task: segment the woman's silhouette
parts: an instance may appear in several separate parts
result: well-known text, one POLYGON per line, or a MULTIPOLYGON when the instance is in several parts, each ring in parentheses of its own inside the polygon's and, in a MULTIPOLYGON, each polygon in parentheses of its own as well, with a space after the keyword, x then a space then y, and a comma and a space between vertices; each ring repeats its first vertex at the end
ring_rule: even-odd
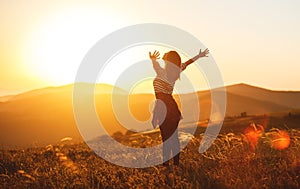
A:
POLYGON ((155 106, 153 112, 152 126, 155 128, 158 124, 160 129, 163 142, 163 165, 168 166, 171 153, 172 151, 174 165, 179 165, 180 145, 178 135, 178 126, 179 122, 182 118, 181 113, 172 95, 173 90, 176 80, 180 77, 180 73, 189 65, 195 61, 199 58, 203 57, 207 57, 209 50, 207 49, 201 53, 201 48, 199 54, 194 57, 186 62, 181 64, 181 59, 179 55, 176 51, 170 51, 164 54, 163 59, 165 63, 165 67, 163 69, 156 60, 159 59, 160 54, 158 51, 154 51, 152 55, 149 51, 149 56, 152 61, 154 70, 157 74, 153 82, 154 89, 156 98, 155 106))

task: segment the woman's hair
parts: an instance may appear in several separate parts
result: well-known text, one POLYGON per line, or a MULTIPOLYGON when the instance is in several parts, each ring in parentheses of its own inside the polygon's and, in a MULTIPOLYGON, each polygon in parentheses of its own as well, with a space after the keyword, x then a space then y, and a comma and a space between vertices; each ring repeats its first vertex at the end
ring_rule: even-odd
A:
POLYGON ((169 51, 168 54, 167 52, 163 58, 163 60, 170 62, 174 64, 180 68, 181 68, 181 58, 179 54, 175 51, 169 51))
POLYGON ((166 61, 166 64, 165 68, 169 79, 175 81, 180 78, 181 68, 181 58, 179 54, 175 51, 170 51, 164 55, 163 60, 166 61))

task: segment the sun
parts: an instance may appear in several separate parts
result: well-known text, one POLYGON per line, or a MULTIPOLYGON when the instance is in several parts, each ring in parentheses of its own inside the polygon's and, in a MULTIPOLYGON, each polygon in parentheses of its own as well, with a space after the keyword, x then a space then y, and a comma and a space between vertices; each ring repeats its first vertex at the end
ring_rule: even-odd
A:
POLYGON ((74 82, 77 70, 85 54, 96 42, 109 33, 121 27, 126 23, 126 18, 120 16, 116 13, 91 7, 81 7, 61 10, 46 17, 40 19, 39 23, 29 32, 29 36, 24 44, 24 54, 26 62, 26 67, 31 74, 35 75, 38 79, 46 81, 52 84, 62 84, 74 82))

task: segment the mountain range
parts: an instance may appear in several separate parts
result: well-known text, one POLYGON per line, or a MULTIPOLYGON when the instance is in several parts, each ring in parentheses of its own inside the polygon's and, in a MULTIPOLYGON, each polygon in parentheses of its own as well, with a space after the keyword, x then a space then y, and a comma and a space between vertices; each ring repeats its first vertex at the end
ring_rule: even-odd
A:
MULTIPOLYGON (((71 137, 75 140, 82 140, 81 134, 77 127, 74 117, 72 100, 73 90, 73 84, 57 87, 49 87, 35 90, 15 95, 0 97, 0 144, 4 147, 9 147, 44 145, 56 142, 65 137, 71 137)), ((128 129, 140 130, 142 125, 148 125, 141 129, 143 130, 151 129, 150 119, 151 117, 151 107, 155 99, 153 94, 131 94, 126 97, 126 91, 120 88, 105 84, 97 84, 95 88, 95 110, 104 127, 109 134, 119 131, 124 132, 128 129), (117 118, 121 118, 125 119, 128 115, 144 124, 129 125, 126 129, 117 118), (112 108, 113 99, 117 101, 112 108), (130 112, 126 109, 122 108, 130 108, 130 112), (123 107, 117 110, 118 106, 123 107), (129 103, 125 103, 124 98, 129 103), (118 111, 118 115, 114 114, 118 111)), ((300 92, 296 91, 274 91, 245 84, 230 85, 226 87, 227 93, 226 116, 238 116, 245 111, 248 115, 255 114, 267 114, 279 112, 288 112, 296 109, 300 109, 300 92)), ((177 95, 173 95, 180 105, 181 102, 185 107, 183 112, 182 127, 187 123, 202 120, 209 119, 211 107, 211 92, 208 90, 195 93, 177 95), (187 107, 197 104, 200 108, 200 115, 192 109, 187 107)), ((87 139, 94 138, 104 133, 96 133, 91 131, 86 134, 87 139)), ((87 123, 83 127, 87 130, 92 123, 87 123)), ((87 106, 83 103, 80 108, 85 109, 87 106)), ((91 85, 82 83, 81 86, 91 85)))

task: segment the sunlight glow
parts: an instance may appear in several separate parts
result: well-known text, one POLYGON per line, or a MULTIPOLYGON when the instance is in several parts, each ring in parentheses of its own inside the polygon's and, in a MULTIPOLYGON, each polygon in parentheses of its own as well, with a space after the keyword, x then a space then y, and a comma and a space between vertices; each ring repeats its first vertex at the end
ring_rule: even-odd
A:
POLYGON ((149 78, 144 80, 140 82, 139 82, 134 86, 132 88, 130 92, 130 94, 145 93, 147 93, 154 94, 153 83, 153 78, 149 78))
POLYGON ((64 9, 46 18, 41 19, 41 21, 30 34, 25 43, 24 52, 25 59, 30 66, 28 66, 28 71, 39 78, 56 84, 69 83, 73 82, 79 65, 85 54, 95 43, 107 34, 117 29, 125 20, 116 14, 107 10, 101 10, 91 7, 82 7, 74 8, 70 9, 64 9))

